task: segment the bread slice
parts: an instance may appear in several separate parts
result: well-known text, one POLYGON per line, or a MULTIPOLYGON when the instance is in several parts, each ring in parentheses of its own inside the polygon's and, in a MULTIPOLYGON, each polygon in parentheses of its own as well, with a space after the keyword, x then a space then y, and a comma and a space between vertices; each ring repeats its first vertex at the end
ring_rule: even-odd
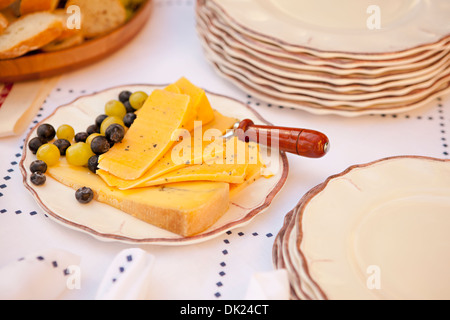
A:
POLYGON ((17 0, 0 0, 0 10, 3 9, 7 8, 8 7, 16 1, 17 0))
POLYGON ((71 37, 62 39, 62 40, 58 39, 48 44, 40 49, 44 52, 51 52, 58 51, 70 48, 83 43, 84 41, 84 36, 80 33, 71 37))
POLYGON ((121 26, 126 22, 127 16, 126 9, 120 0, 98 0, 94 1, 90 0, 69 0, 66 5, 66 8, 70 6, 75 5, 79 7, 82 15, 82 32, 86 38, 95 38, 106 34, 121 26))
POLYGON ((63 24, 63 30, 62 34, 58 37, 57 41, 61 41, 69 38, 73 40, 82 37, 82 33, 80 29, 74 28, 73 29, 69 28, 68 19, 69 19, 71 15, 67 13, 68 12, 64 9, 57 9, 52 13, 58 16, 61 20, 63 24))
POLYGON ((24 15, 37 12, 46 11, 52 11, 56 9, 59 3, 59 0, 21 0, 20 5, 20 11, 21 15, 24 15))
POLYGON ((53 14, 45 12, 41 12, 39 13, 29 14, 21 18, 9 25, 5 32, 0 37, 0 60, 5 59, 12 59, 23 55, 29 52, 40 48, 57 39, 61 34, 63 30, 62 20, 53 14))
POLYGON ((0 35, 4 33, 4 32, 7 28, 9 24, 9 22, 7 18, 1 13, 0 14, 0 35))

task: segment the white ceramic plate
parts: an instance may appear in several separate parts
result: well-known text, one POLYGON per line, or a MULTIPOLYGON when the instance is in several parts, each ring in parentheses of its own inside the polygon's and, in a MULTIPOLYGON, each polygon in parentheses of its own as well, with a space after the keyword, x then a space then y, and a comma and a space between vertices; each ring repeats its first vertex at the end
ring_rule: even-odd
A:
POLYGON ((316 90, 323 90, 331 92, 351 94, 379 92, 388 89, 408 86, 414 84, 423 82, 433 78, 440 74, 445 67, 415 77, 383 82, 377 80, 378 84, 365 84, 357 83, 359 80, 353 80, 351 84, 342 85, 333 83, 333 79, 329 77, 320 81, 312 81, 305 79, 294 79, 281 76, 259 68, 245 60, 231 56, 220 46, 210 41, 203 35, 203 31, 199 31, 199 36, 205 50, 223 65, 232 66, 240 70, 242 74, 255 77, 261 81, 267 80, 278 84, 295 88, 310 88, 316 90))
POLYGON ((425 51, 420 54, 416 54, 409 58, 396 59, 394 64, 388 61, 383 61, 381 64, 376 61, 365 61, 359 66, 342 68, 342 64, 337 66, 331 66, 327 65, 328 60, 322 58, 319 64, 316 64, 309 54, 307 58, 305 54, 290 55, 271 51, 265 49, 264 43, 258 42, 250 38, 245 39, 243 35, 225 26, 216 18, 208 16, 208 12, 204 6, 197 10, 197 19, 198 27, 206 34, 213 38, 220 40, 222 45, 227 47, 241 56, 250 57, 258 62, 290 72, 314 71, 325 72, 337 75, 366 75, 376 77, 382 77, 393 72, 399 72, 426 67, 448 55, 449 43, 425 51))
POLYGON ((450 14, 450 3, 446 0, 401 0, 395 1, 385 0, 376 2, 382 18, 380 29, 371 29, 366 25, 370 15, 367 10, 374 3, 369 0, 344 0, 337 2, 333 0, 319 0, 315 1, 303 0, 211 0, 204 4, 221 13, 224 19, 237 30, 262 41, 274 44, 288 51, 307 51, 325 56, 336 56, 336 52, 343 56, 353 57, 359 55, 367 59, 381 55, 397 57, 410 54, 415 51, 421 51, 423 46, 435 43, 450 35, 450 26, 447 21, 450 14))
POLYGON ((388 59, 382 55, 370 56, 370 59, 363 59, 360 57, 345 58, 338 56, 332 56, 322 57, 306 52, 290 52, 266 42, 258 40, 234 29, 221 18, 219 11, 215 11, 202 4, 197 7, 197 15, 205 18, 208 25, 214 25, 222 34, 226 33, 228 40, 234 41, 235 46, 243 49, 250 48, 267 55, 289 59, 304 64, 318 66, 327 66, 344 69, 365 68, 369 66, 375 68, 394 67, 416 62, 427 58, 436 52, 442 49, 448 48, 450 38, 446 38, 432 45, 422 47, 419 51, 414 50, 413 54, 405 55, 398 57, 391 57, 388 59))
POLYGON ((450 89, 449 74, 427 90, 423 90, 415 93, 416 99, 411 96, 407 97, 403 100, 398 97, 391 100, 389 99, 383 104, 374 104, 375 102, 363 102, 358 106, 353 103, 341 103, 332 101, 328 103, 311 98, 305 99, 302 97, 289 97, 288 95, 277 92, 268 86, 257 85, 241 74, 237 73, 218 63, 212 62, 213 67, 216 69, 217 73, 244 91, 268 103, 305 110, 318 114, 338 114, 348 116, 353 116, 366 114, 385 113, 397 113, 412 110, 420 107, 437 97, 448 93, 450 89), (392 101, 397 99, 397 104, 392 101))
POLYGON ((293 298, 343 300, 387 299, 391 300, 402 299, 441 299, 448 300, 450 296, 450 273, 449 234, 450 222, 450 162, 446 160, 415 156, 404 156, 382 159, 368 164, 354 166, 328 179, 305 195, 294 210, 287 215, 285 223, 275 242, 273 254, 275 267, 287 267, 292 285, 293 298))
POLYGON ((238 50, 229 46, 224 40, 214 36, 212 33, 200 30, 200 36, 212 47, 220 48, 222 54, 230 58, 241 61, 241 63, 250 68, 263 70, 267 73, 290 79, 302 81, 320 81, 342 86, 355 84, 364 85, 378 85, 386 82, 415 80, 421 77, 439 73, 444 68, 448 66, 450 61, 449 56, 449 51, 444 51, 438 60, 427 63, 425 67, 418 67, 413 64, 405 66, 404 69, 388 72, 384 74, 372 75, 354 73, 345 75, 341 75, 330 72, 326 70, 310 70, 299 68, 297 70, 285 68, 268 63, 256 56, 248 54, 242 50, 238 50))
MULTIPOLYGON (((78 204, 74 197, 74 190, 63 185, 53 179, 49 178, 44 186, 36 187, 30 181, 29 165, 37 158, 25 147, 23 156, 20 164, 25 186, 49 217, 67 227, 87 233, 101 240, 108 241, 119 241, 127 243, 155 244, 164 245, 184 245, 198 243, 215 237, 228 230, 245 225, 269 206, 272 200, 284 185, 288 172, 288 164, 286 155, 282 152, 274 161, 278 169, 272 178, 261 178, 231 199, 230 209, 226 213, 214 226, 202 233, 191 237, 182 237, 139 220, 121 211, 102 203, 94 201, 87 206, 78 204)), ((97 116, 103 113, 105 103, 112 99, 117 99, 118 94, 123 90, 150 92, 156 88, 161 88, 165 86, 141 85, 132 85, 109 89, 89 96, 82 97, 67 105, 60 107, 49 117, 40 123, 51 123, 56 127, 62 124, 71 124, 77 132, 83 131, 92 124, 97 116)), ((233 99, 208 92, 208 97, 213 107, 225 115, 239 119, 253 119, 255 123, 264 124, 269 124, 249 107, 233 99)), ((25 145, 35 136, 39 123, 26 139, 25 145)))
MULTIPOLYGON (((251 72, 246 68, 232 63, 219 53, 220 50, 215 50, 212 44, 209 48, 205 43, 204 47, 208 57, 213 61, 220 64, 230 70, 243 76, 256 85, 267 86, 281 93, 293 95, 292 98, 300 98, 303 96, 327 100, 339 101, 350 105, 355 101, 370 101, 376 99, 384 99, 389 96, 390 102, 392 97, 401 97, 409 99, 409 94, 418 90, 428 89, 433 86, 440 77, 450 72, 450 59, 447 68, 443 67, 430 75, 425 75, 427 80, 414 82, 415 78, 409 78, 405 82, 411 82, 410 84, 398 86, 399 81, 394 82, 392 87, 388 87, 383 90, 374 91, 365 93, 347 92, 341 92, 328 89, 307 87, 303 86, 304 82, 296 86, 292 86, 265 78, 251 72)), ((385 82, 384 85, 387 86, 390 82, 385 82)))

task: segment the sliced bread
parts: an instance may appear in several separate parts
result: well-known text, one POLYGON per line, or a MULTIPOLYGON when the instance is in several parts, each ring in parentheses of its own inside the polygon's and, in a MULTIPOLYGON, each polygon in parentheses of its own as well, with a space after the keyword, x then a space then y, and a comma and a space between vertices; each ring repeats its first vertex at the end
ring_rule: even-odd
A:
POLYGON ((40 13, 29 14, 21 18, 9 25, 5 32, 0 37, 0 59, 8 59, 15 58, 42 47, 58 38, 61 34, 63 30, 63 26, 60 18, 51 13, 43 12, 38 12, 40 13))
POLYGON ((83 43, 84 41, 84 36, 80 33, 70 37, 66 38, 62 39, 63 40, 58 39, 48 44, 40 49, 44 52, 51 52, 58 51, 70 48, 83 43))
POLYGON ((120 0, 99 0, 95 1, 87 0, 69 0, 66 5, 66 7, 74 5, 80 8, 82 19, 82 32, 86 38, 95 38, 106 34, 121 26, 126 22, 127 16, 126 9, 120 0))
POLYGON ((31 13, 39 12, 44 11, 51 11, 55 10, 58 6, 59 2, 59 0, 21 0, 20 5, 20 13, 21 15, 25 15, 31 13))
POLYGON ((74 28, 69 28, 69 24, 68 22, 70 18, 71 15, 67 13, 65 9, 56 9, 53 13, 58 16, 61 20, 63 24, 63 30, 62 34, 58 37, 57 41, 59 41, 71 38, 79 37, 82 33, 80 29, 74 28))
POLYGON ((1 13, 0 14, 0 35, 4 33, 4 32, 7 28, 9 24, 9 22, 7 18, 1 13))
POLYGON ((17 0, 0 0, 0 10, 3 9, 7 8, 8 7, 16 1, 17 0))

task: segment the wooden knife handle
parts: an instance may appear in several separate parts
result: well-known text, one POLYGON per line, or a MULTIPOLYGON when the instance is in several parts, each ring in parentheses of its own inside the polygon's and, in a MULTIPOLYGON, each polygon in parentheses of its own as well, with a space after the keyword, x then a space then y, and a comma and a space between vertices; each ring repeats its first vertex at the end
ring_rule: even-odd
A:
POLYGON ((272 143, 277 144, 280 150, 301 156, 312 158, 321 158, 329 151, 329 138, 324 134, 317 131, 306 129, 267 126, 255 125, 253 121, 245 118, 240 124, 237 130, 237 135, 239 139, 247 142, 251 141, 263 144, 271 148, 272 143))

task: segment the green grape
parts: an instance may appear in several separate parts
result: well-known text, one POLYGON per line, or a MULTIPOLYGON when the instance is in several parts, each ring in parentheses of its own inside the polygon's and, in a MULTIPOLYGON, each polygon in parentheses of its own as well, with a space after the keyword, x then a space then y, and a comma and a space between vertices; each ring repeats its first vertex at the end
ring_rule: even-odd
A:
POLYGON ((105 135, 106 131, 107 128, 111 125, 115 123, 119 124, 123 126, 124 126, 123 118, 120 118, 116 116, 110 116, 103 121, 101 125, 100 132, 103 135, 105 135))
POLYGON ((120 0, 120 1, 125 8, 129 6, 131 4, 131 0, 120 0))
POLYGON ((89 136, 88 137, 86 140, 86 144, 89 146, 91 146, 92 141, 95 137, 102 136, 102 135, 98 133, 93 133, 95 134, 92 134, 89 136))
POLYGON ((66 158, 69 164, 76 166, 87 166, 89 158, 95 155, 92 151, 90 147, 87 143, 80 142, 75 144, 74 144, 66 150, 66 158))
POLYGON ((141 91, 137 91, 130 96, 129 101, 132 107, 136 110, 140 109, 144 104, 148 97, 148 96, 145 92, 141 91))
POLYGON ((122 118, 126 115, 127 111, 125 105, 121 102, 117 100, 112 100, 108 102, 107 102, 105 106, 105 114, 109 116, 116 116, 120 118, 122 118))
POLYGON ((36 154, 37 159, 45 162, 49 167, 55 165, 59 162, 60 154, 58 147, 53 144, 47 144, 49 143, 42 145, 38 150, 36 154))
POLYGON ((58 127, 57 132, 56 134, 58 139, 62 139, 70 141, 69 142, 73 140, 75 135, 75 132, 73 128, 69 125, 68 125, 65 124, 58 127))

